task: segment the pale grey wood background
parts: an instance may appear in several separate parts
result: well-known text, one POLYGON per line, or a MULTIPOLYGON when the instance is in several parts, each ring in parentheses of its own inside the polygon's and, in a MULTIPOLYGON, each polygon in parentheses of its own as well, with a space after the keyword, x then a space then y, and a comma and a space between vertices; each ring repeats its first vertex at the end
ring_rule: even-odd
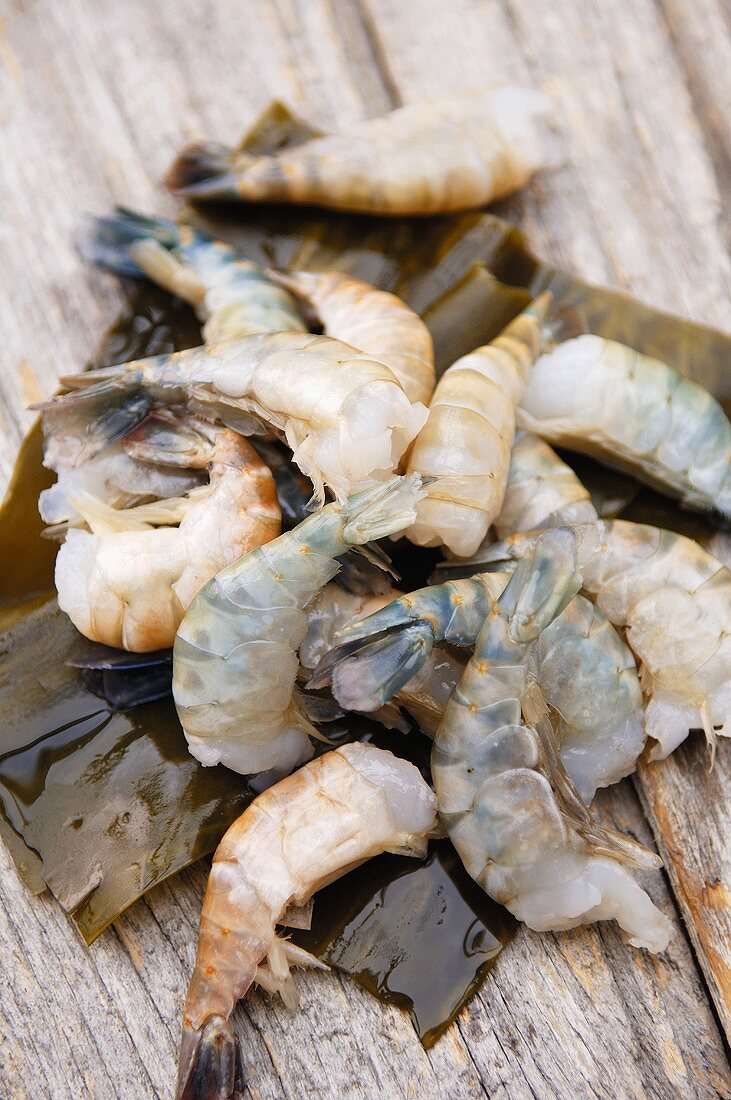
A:
MULTIPOLYGON (((731 329, 728 197, 731 173, 731 12, 722 0, 342 0, 4 0, 0 8, 0 281, 3 325, 0 382, 0 468, 4 484, 29 417, 25 405, 53 391, 56 375, 82 364, 121 300, 115 281, 80 266, 71 237, 84 211, 105 211, 114 200, 157 212, 175 210, 157 182, 180 143, 196 135, 234 141, 269 97, 283 96, 324 126, 340 125, 412 101, 490 79, 538 84, 557 98, 566 139, 566 163, 499 210, 523 225, 538 253, 593 280, 629 290, 652 304, 731 329)), ((627 949, 609 927, 553 937, 521 932, 469 1009, 431 1053, 423 1052, 405 1015, 376 1003, 336 974, 302 978, 303 1009, 296 1016, 253 995, 237 1015, 251 1097, 487 1097, 512 1100, 578 1097, 730 1097, 731 1085, 724 1028, 731 1031, 731 811, 729 747, 722 744, 714 775, 706 775, 704 748, 696 740, 670 761, 643 770, 600 801, 607 818, 662 851, 668 874, 647 876, 647 887, 678 928, 668 955, 658 959, 627 949)), ((0 1098, 141 1098, 171 1096, 182 998, 192 963, 204 873, 198 868, 156 889, 88 950, 53 900, 29 897, 3 850, 0 854, 0 1098)))

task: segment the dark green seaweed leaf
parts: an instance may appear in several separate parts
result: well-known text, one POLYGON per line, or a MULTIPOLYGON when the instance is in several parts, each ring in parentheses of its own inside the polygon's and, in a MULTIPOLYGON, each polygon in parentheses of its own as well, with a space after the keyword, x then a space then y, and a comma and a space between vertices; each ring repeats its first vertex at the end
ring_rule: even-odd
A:
MULTIPOLYGON (((41 465, 40 435, 36 428, 25 443, 0 518, 0 642, 3 654, 0 688, 4 719, 0 743, 0 830, 27 882, 37 891, 47 883, 90 940, 146 889, 215 847, 223 831, 251 797, 244 780, 221 768, 203 770, 188 754, 169 698, 125 711, 114 711, 84 685, 81 671, 67 666, 85 645, 55 605, 51 589, 54 545, 41 539, 35 500, 51 478, 41 465)), ((622 294, 591 287, 536 260, 518 230, 492 215, 473 213, 450 218, 378 220, 295 208, 221 208, 194 215, 195 222, 236 245, 249 257, 274 266, 337 267, 400 294, 425 316, 434 336, 439 369, 496 334, 540 288, 553 290, 556 322, 564 335, 587 330, 623 341, 662 358, 706 386, 731 407, 730 341, 727 336, 655 311, 622 294)), ((318 896, 313 930, 300 938, 381 998, 407 1006, 425 1043, 435 1040, 479 984, 512 929, 512 921, 474 885, 444 841, 422 862, 386 857, 373 861, 318 896)), ((135 291, 124 313, 102 343, 95 366, 198 344, 201 332, 191 310, 146 284, 135 291)), ((707 540, 714 532, 712 525, 628 478, 572 456, 602 513, 657 523, 707 540)), ((423 584, 437 556, 402 543, 393 548, 394 561, 409 585, 423 584)), ((419 760, 419 736, 380 733, 380 743, 419 760)), ((327 728, 330 736, 373 736, 373 726, 350 722, 327 728)))

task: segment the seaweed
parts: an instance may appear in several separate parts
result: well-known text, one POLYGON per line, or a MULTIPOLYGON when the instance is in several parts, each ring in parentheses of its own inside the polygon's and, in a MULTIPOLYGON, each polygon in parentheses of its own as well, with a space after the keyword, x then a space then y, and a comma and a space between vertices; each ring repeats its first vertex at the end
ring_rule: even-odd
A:
MULTIPOLYGON (((124 669, 88 647, 56 607, 52 587, 54 545, 43 540, 35 501, 52 476, 43 469, 40 433, 36 425, 24 444, 0 518, 0 641, 3 656, 0 689, 4 718, 0 743, 0 831, 29 887, 38 891, 47 884, 89 941, 143 892, 210 850, 253 795, 244 779, 222 768, 205 769, 189 756, 166 686, 166 655, 150 667, 124 669)), ((658 356, 705 385, 731 409, 731 338, 662 313, 619 293, 590 286, 534 258, 519 230, 490 214, 474 213, 448 218, 379 220, 298 209, 222 207, 189 213, 194 222, 239 247, 248 257, 274 266, 337 267, 398 293, 424 316, 434 335, 439 370, 473 347, 492 338, 541 288, 553 290, 556 322, 564 332, 593 331, 658 356)), ((446 841, 435 844, 424 862, 381 856, 318 895, 312 930, 297 938, 381 998, 407 1007, 425 1044, 433 1042, 476 989, 513 931, 514 922, 473 884, 446 841)), ((200 328, 190 309, 147 284, 140 284, 94 358, 95 366, 199 344, 200 328)), ((589 487, 601 512, 666 526, 708 542, 716 532, 710 521, 587 459, 567 456, 589 487)), ((385 733, 369 723, 342 718, 327 730, 332 738, 370 737, 425 766, 428 756, 420 734, 385 733)), ((424 583, 438 555, 400 543, 389 549, 407 587, 424 583)))

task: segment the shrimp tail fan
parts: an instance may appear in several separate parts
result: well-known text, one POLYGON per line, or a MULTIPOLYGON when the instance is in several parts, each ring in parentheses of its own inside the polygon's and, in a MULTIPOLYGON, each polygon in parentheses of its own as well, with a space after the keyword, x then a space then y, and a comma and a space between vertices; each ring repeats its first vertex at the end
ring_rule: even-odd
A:
POLYGON ((321 687, 331 681, 334 698, 347 710, 370 712, 382 707, 414 677, 432 652, 435 635, 430 624, 422 620, 397 626, 371 637, 346 641, 332 650, 323 658, 314 671, 308 687, 321 687))
POLYGON ((385 594, 389 592, 393 581, 400 578, 394 569, 388 556, 377 543, 360 546, 354 546, 344 555, 337 559, 341 569, 334 580, 346 591, 356 595, 385 594))
POLYGON ((229 147, 217 143, 203 142, 190 144, 182 150, 164 178, 164 183, 174 194, 193 199, 229 199, 238 197, 236 174, 234 170, 234 151, 229 147))
POLYGON ((145 419, 151 408, 151 398, 143 389, 141 373, 113 367, 81 373, 61 380, 73 391, 31 407, 41 411, 45 439, 44 464, 55 470, 78 467, 93 457, 110 444, 126 435, 145 419))
POLYGON ((121 276, 141 277, 146 271, 136 257, 141 242, 154 242, 157 246, 167 249, 178 247, 182 244, 181 229, 176 223, 168 219, 143 215, 118 205, 112 215, 87 217, 76 235, 76 245, 83 259, 121 276))
POLYGON ((416 473, 404 476, 395 476, 386 482, 360 492, 351 497, 343 507, 345 522, 343 526, 343 537, 350 545, 361 545, 404 530, 415 522, 417 503, 425 496, 421 475, 416 473))
POLYGON ((216 1015, 207 1019, 199 1030, 184 1025, 176 1093, 176 1100, 241 1100, 244 1094, 244 1082, 240 1053, 230 1020, 216 1015))

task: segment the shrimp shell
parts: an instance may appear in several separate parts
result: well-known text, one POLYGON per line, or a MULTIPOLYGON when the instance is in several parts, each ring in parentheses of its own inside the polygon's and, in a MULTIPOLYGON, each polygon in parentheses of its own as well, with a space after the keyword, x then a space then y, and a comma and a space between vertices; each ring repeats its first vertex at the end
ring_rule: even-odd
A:
POLYGON ((78 511, 71 502, 74 498, 91 496, 103 501, 114 508, 123 508, 155 499, 178 497, 203 484, 200 472, 188 469, 175 469, 137 460, 127 453, 122 443, 115 443, 78 467, 61 467, 57 472, 57 482, 41 492, 39 498, 39 511, 44 522, 51 525, 70 524, 77 525, 83 522, 78 511))
POLYGON ((550 446, 537 437, 528 433, 519 432, 511 453, 508 480, 501 510, 493 523, 500 539, 521 531, 592 522, 598 518, 589 493, 572 469, 560 459, 550 446))
POLYGON ((632 944, 657 952, 666 949, 672 927, 619 860, 639 862, 638 853, 630 854, 631 842, 599 828, 576 798, 555 760, 550 726, 539 689, 531 683, 526 664, 531 648, 581 585, 576 542, 569 528, 547 531, 521 563, 480 631, 472 658, 446 709, 433 744, 432 767, 440 817, 468 872, 493 897, 536 931, 569 929, 588 922, 615 918, 632 944))
POLYGON ((306 301, 323 327, 325 334, 359 349, 389 367, 412 402, 420 402, 428 406, 435 384, 434 350, 431 334, 422 319, 396 295, 337 271, 316 272, 293 271, 286 273, 271 273, 273 279, 306 301))
MULTIPOLYGON (((375 710, 374 718, 387 728, 406 729, 399 708, 403 708, 418 724, 421 730, 430 737, 434 734, 448 697, 461 675, 464 662, 445 650, 436 647, 425 659, 421 667, 397 693, 393 705, 383 693, 383 701, 360 708, 354 705, 345 709, 375 710)), ((336 645, 338 632, 374 613, 402 595, 392 587, 386 593, 362 595, 344 591, 335 583, 326 585, 308 612, 308 630, 299 652, 301 667, 311 674, 336 645)))
POLYGON ((191 304, 204 324, 203 335, 206 343, 211 344, 244 337, 259 332, 303 332, 308 331, 291 295, 267 276, 262 267, 243 258, 229 245, 191 227, 157 217, 148 217, 119 206, 111 216, 89 219, 79 243, 84 258, 120 275, 139 277, 143 275, 191 304))
POLYGON ((408 454, 407 469, 439 478, 417 509, 417 520, 406 536, 420 546, 444 545, 457 556, 468 557, 478 549, 500 509, 505 491, 515 427, 515 410, 541 345, 541 323, 550 303, 550 295, 544 293, 507 326, 495 340, 456 361, 442 376, 433 395, 427 421, 408 454))
POLYGON ((621 520, 600 521, 584 496, 581 482, 547 445, 521 441, 521 458, 511 469, 505 508, 496 525, 504 536, 514 523, 519 530, 494 545, 483 545, 469 565, 476 570, 499 566, 523 558, 537 538, 537 532, 520 530, 529 522, 548 527, 569 515, 577 519, 577 502, 588 520, 591 508, 595 520, 576 527, 585 545, 586 563, 582 566, 584 590, 593 598, 612 624, 624 630, 629 644, 641 664, 641 683, 648 699, 645 722, 646 732, 655 740, 650 759, 663 759, 685 740, 691 729, 703 728, 713 754, 717 736, 731 736, 731 630, 731 571, 692 540, 670 531, 621 520), (530 488, 530 456, 537 457, 534 493, 530 488))
POLYGON ((452 97, 405 106, 384 117, 364 121, 340 133, 316 137, 263 156, 206 143, 192 145, 182 152, 165 181, 175 193, 200 201, 224 198, 244 201, 297 203, 384 215, 444 213, 480 207, 519 189, 550 159, 553 102, 544 94, 521 87, 480 87, 452 97))
POLYGON ((298 465, 312 480, 317 501, 323 503, 326 484, 340 500, 389 476, 426 419, 427 410, 419 404, 411 404, 390 370, 370 357, 327 337, 290 333, 265 333, 211 347, 203 347, 128 363, 61 379, 76 391, 43 404, 45 433, 54 441, 54 454, 67 453, 65 465, 79 465, 129 429, 155 404, 185 404, 199 415, 223 420, 228 426, 248 434, 262 421, 285 437, 298 465))
POLYGON ((713 508, 731 517, 731 425, 717 400, 699 385, 687 379, 666 364, 616 342, 593 335, 583 335, 561 344, 538 359, 518 411, 518 425, 556 444, 573 448, 627 471, 665 493, 679 497, 685 506, 703 509, 713 508))
POLYGON ((319 736, 306 716, 293 689, 298 670, 297 651, 307 631, 307 609, 323 587, 339 571, 336 559, 350 548, 401 530, 413 520, 415 505, 423 490, 417 474, 363 492, 345 504, 329 504, 288 532, 224 569, 198 593, 179 629, 174 648, 173 695, 191 752, 206 766, 221 762, 244 775, 273 770, 284 775, 313 754, 309 736, 319 736))
POLYGON ((234 1078, 235 1040, 229 1018, 235 1004, 255 981, 297 1003, 289 966, 322 966, 317 959, 277 935, 274 927, 286 919, 288 908, 305 906, 314 893, 354 867, 383 852, 423 856, 435 824, 435 796, 412 764, 368 744, 352 743, 321 756, 259 796, 226 832, 215 854, 203 905, 196 963, 186 1000, 177 1096, 229 1096, 221 1087, 234 1078))
POLYGON ((146 652, 171 647, 186 609, 200 587, 226 565, 280 533, 281 519, 272 474, 246 441, 234 432, 201 425, 212 445, 208 486, 195 491, 186 499, 117 512, 89 496, 71 500, 77 510, 89 523, 93 530, 70 529, 56 559, 55 579, 59 605, 82 634, 94 641, 136 652, 146 652), (164 521, 177 504, 183 516, 170 515, 173 523, 180 518, 179 527, 150 525, 164 521))
MULTIPOLYGON (((423 732, 433 734, 453 689, 465 669, 439 643, 473 648, 484 622, 509 580, 509 574, 485 573, 475 577, 432 586, 399 597, 378 611, 373 607, 368 617, 354 611, 350 623, 343 621, 338 632, 310 644, 308 657, 321 659, 310 682, 316 688, 331 680, 333 695, 345 709, 370 711, 393 698, 415 717, 427 716, 423 732)), ((591 803, 598 786, 608 786, 633 771, 645 741, 642 692, 633 655, 601 611, 588 600, 578 595, 541 634, 530 655, 530 672, 556 716, 556 734, 562 761, 585 804, 591 803)), ((343 602, 334 597, 342 618, 343 602)), ((309 628, 315 635, 317 622, 309 628)))

